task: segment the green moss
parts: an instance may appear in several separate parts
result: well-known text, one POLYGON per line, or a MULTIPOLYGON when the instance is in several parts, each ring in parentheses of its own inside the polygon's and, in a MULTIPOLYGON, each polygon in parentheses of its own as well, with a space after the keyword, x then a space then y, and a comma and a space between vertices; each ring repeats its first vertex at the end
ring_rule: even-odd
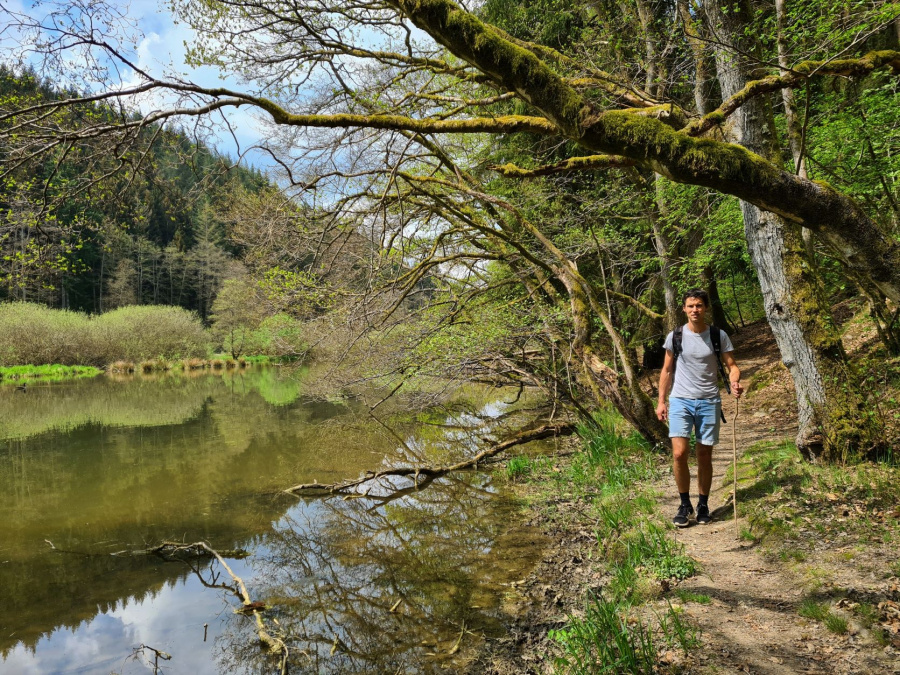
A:
POLYGON ((779 179, 780 171, 766 160, 740 146, 708 139, 694 138, 672 128, 652 117, 639 116, 620 111, 609 111, 591 120, 585 138, 587 143, 641 161, 649 160, 658 171, 674 180, 687 181, 700 185, 719 186, 725 181, 761 189, 779 179))

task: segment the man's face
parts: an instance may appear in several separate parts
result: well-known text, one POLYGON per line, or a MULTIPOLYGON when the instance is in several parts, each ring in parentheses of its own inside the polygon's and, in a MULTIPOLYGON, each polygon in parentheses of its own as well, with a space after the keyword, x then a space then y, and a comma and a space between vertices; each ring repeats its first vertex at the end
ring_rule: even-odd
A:
POLYGON ((699 322, 704 316, 706 309, 705 304, 701 298, 688 297, 685 302, 683 309, 688 318, 692 322, 699 322))

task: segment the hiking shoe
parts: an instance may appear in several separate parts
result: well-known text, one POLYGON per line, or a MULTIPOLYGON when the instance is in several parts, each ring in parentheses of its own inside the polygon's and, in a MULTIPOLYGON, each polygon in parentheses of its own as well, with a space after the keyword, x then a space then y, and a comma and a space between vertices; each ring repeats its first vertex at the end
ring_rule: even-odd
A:
POLYGON ((687 527, 689 524, 689 517, 693 515, 694 511, 692 506, 689 504, 681 504, 676 514, 673 518, 673 524, 677 527, 687 527))
POLYGON ((697 506, 696 522, 701 525, 705 525, 710 523, 712 519, 710 513, 708 505, 702 504, 697 506))

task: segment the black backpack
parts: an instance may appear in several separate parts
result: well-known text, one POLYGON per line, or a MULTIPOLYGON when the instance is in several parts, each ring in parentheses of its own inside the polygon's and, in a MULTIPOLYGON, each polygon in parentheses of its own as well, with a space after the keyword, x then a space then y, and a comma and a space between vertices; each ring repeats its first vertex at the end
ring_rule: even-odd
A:
MULTIPOLYGON (((725 371, 721 359, 721 330, 713 325, 709 325, 711 341, 716 358, 719 372, 721 376, 727 393, 731 395, 731 390, 728 376, 725 371)), ((683 325, 680 325, 673 330, 673 341, 674 367, 677 367, 677 361, 683 350, 683 325)), ((723 422, 727 421, 721 409, 720 412, 723 422)))

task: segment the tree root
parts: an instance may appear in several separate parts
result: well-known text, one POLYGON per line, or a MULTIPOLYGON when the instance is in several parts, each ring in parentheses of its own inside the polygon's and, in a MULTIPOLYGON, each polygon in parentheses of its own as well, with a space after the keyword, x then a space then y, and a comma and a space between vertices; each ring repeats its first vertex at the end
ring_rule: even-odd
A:
POLYGON ((438 466, 402 467, 375 472, 369 471, 361 478, 328 484, 316 483, 301 484, 288 488, 284 492, 292 494, 331 494, 347 492, 365 483, 386 477, 412 477, 414 482, 418 487, 420 477, 429 483, 436 478, 452 472, 473 468, 477 468, 478 464, 515 446, 550 437, 571 435, 576 429, 576 423, 560 423, 558 424, 548 424, 535 428, 521 431, 481 452, 469 459, 450 466, 438 466))

